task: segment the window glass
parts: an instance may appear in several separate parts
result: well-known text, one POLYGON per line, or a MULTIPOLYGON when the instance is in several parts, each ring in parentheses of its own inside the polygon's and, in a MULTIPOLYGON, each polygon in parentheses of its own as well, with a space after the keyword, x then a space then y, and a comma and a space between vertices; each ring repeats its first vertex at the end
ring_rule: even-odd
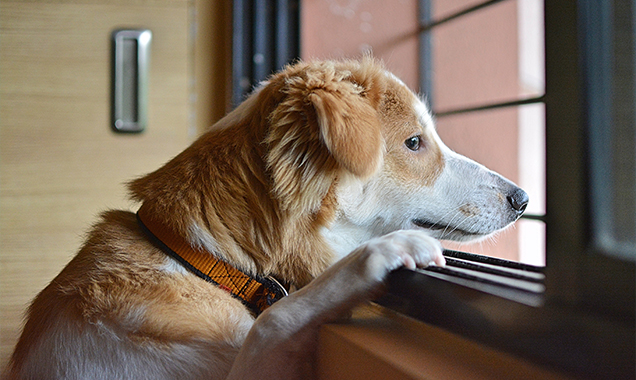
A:
MULTIPOLYGON (((430 56, 425 59, 431 66, 421 68, 429 71, 431 94, 430 99, 433 109, 437 114, 438 132, 449 147, 495 170, 518 184, 528 192, 531 201, 525 214, 541 219, 545 213, 545 106, 540 103, 447 115, 447 111, 461 111, 475 107, 495 105, 514 101, 541 97, 545 90, 543 4, 541 0, 510 0, 486 6, 435 26, 425 33, 430 40, 430 56)), ((452 248, 540 265, 545 265, 545 224, 540 220, 521 220, 510 229, 490 240, 474 244, 446 244, 452 248)), ((429 21, 435 22, 484 2, 449 0, 433 0, 431 4, 429 21)))
POLYGON ((432 16, 434 20, 442 19, 452 15, 469 8, 482 4, 485 0, 431 0, 432 12, 432 16))
POLYGON ((306 59, 323 59, 356 58, 369 51, 376 57, 384 61, 388 69, 400 78, 413 90, 417 92, 418 62, 418 0, 365 1, 355 0, 324 0, 320 1, 303 1, 301 5, 301 58, 306 59))

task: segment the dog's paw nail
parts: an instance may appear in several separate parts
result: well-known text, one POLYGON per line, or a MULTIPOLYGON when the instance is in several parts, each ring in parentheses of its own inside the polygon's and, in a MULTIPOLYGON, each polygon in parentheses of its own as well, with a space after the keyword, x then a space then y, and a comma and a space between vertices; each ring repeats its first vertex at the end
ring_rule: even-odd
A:
POLYGON ((440 267, 442 268, 446 266, 446 261, 444 257, 445 256, 440 255, 436 257, 427 265, 431 266, 435 266, 440 267))

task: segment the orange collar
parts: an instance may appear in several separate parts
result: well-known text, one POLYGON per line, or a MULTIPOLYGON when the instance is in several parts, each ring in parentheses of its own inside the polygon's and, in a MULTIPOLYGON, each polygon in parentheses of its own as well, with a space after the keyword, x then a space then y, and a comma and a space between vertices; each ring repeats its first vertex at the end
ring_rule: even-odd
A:
POLYGON ((257 315, 261 313, 275 302, 287 295, 287 290, 276 280, 270 276, 264 278, 259 276, 253 277, 248 275, 225 262, 216 258, 209 252, 202 249, 193 248, 186 240, 149 214, 148 210, 143 204, 137 213, 138 224, 147 236, 167 254, 178 261, 189 270, 201 278, 218 286, 240 300, 257 315))

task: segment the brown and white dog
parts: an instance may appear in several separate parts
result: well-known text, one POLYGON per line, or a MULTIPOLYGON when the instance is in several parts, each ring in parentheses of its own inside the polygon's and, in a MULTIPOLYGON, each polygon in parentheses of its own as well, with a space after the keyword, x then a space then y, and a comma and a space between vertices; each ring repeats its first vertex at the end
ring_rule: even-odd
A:
POLYGON ((143 204, 139 214, 114 210, 104 213, 75 258, 33 301, 6 375, 12 379, 263 379, 310 378, 318 328, 370 296, 390 271, 402 266, 445 265, 438 239, 467 240, 484 237, 515 222, 523 212, 529 198, 523 191, 499 175, 447 148, 436 134, 433 118, 425 105, 403 83, 370 57, 357 61, 298 63, 269 78, 241 105, 165 166, 128 184, 133 199, 143 204), (255 298, 241 297, 241 292, 196 264, 210 259, 214 266, 246 274, 246 283, 262 286, 255 298), (281 298, 280 282, 301 289, 281 298))

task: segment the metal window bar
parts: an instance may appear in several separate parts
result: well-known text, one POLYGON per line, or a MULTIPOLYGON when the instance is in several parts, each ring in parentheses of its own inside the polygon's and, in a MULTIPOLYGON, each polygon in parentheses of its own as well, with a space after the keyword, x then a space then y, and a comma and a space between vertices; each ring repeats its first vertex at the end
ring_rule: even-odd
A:
POLYGON ((497 295, 532 306, 539 306, 543 304, 543 293, 546 287, 543 283, 545 279, 542 268, 513 261, 451 250, 444 250, 447 266, 443 268, 430 266, 421 270, 429 275, 440 276, 448 280, 455 281, 464 285, 483 290, 485 285, 497 290, 505 290, 497 295))
POLYGON ((496 103, 477 106, 471 107, 467 107, 455 109, 447 110, 443 110, 435 112, 435 116, 438 118, 448 116, 479 111, 490 110, 501 108, 512 107, 531 104, 542 103, 545 101, 544 95, 541 96, 496 103))
POLYGON ((255 85, 288 63, 299 58, 300 53, 299 32, 299 20, 300 0, 233 0, 233 9, 232 98, 233 107, 239 105, 255 85))
MULTIPOLYGON (((447 264, 444 268, 432 266, 412 271, 402 268, 391 273, 386 282, 387 294, 376 302, 382 305, 415 318, 430 322, 436 318, 437 308, 430 309, 430 305, 422 306, 422 301, 427 300, 441 308, 447 307, 447 298, 454 294, 462 299, 473 299, 479 294, 490 294, 534 308, 543 306, 545 302, 545 289, 543 268, 512 261, 457 251, 445 250, 444 254, 447 264)), ((463 314, 454 309, 451 314, 443 315, 444 322, 454 318, 465 318, 463 314)))
MULTIPOLYGON (((434 110, 434 99, 432 98, 433 90, 432 50, 432 37, 430 32, 421 28, 419 32, 419 55, 420 59, 419 66, 419 79, 420 91, 427 96, 427 101, 430 108, 434 110)), ((419 19, 421 25, 429 25, 431 22, 432 7, 431 0, 419 0, 419 19)))

